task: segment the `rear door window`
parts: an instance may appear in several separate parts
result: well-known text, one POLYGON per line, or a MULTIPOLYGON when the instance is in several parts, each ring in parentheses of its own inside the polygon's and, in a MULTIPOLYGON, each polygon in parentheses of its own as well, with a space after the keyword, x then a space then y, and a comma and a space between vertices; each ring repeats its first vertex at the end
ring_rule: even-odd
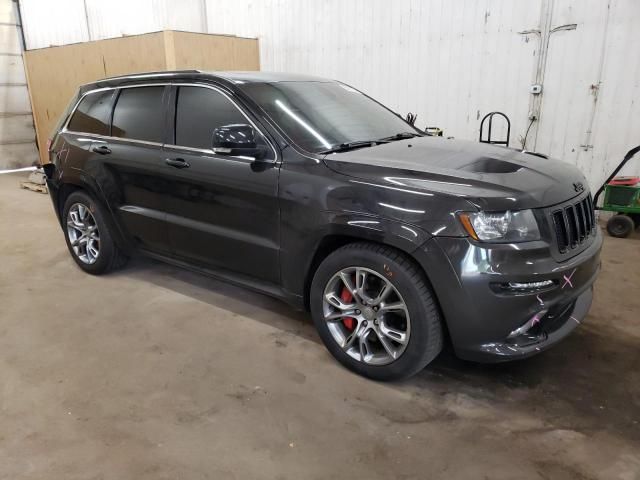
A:
POLYGON ((187 86, 178 88, 176 112, 176 145, 202 149, 212 149, 213 130, 218 127, 233 124, 248 124, 247 120, 234 104, 224 95, 212 89, 201 87, 191 87, 187 86))
POLYGON ((111 134, 115 137, 159 143, 163 141, 164 118, 163 99, 164 86, 152 86, 148 87, 136 87, 122 89, 118 97, 114 111, 111 134))
POLYGON ((87 94, 81 101, 71 118, 67 127, 70 131, 93 134, 105 135, 109 135, 109 122, 114 94, 114 90, 107 90, 87 94))

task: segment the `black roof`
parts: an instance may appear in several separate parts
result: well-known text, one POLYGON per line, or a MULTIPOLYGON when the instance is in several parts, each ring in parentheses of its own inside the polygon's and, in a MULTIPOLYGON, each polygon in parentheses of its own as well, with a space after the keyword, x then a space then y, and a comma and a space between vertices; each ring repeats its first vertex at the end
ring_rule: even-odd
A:
POLYGON ((209 79, 232 84, 255 83, 269 83, 293 81, 300 82, 329 82, 332 80, 312 76, 288 73, 249 71, 212 71, 190 70, 180 70, 176 71, 167 71, 139 73, 107 78, 85 85, 80 89, 84 91, 99 87, 114 86, 145 81, 153 82, 171 80, 205 80, 209 79))
POLYGON ((227 71, 225 72, 209 71, 207 72, 200 72, 205 74, 226 79, 234 82, 255 83, 270 83, 292 81, 322 81, 327 82, 331 80, 313 76, 290 73, 270 72, 248 71, 227 71))

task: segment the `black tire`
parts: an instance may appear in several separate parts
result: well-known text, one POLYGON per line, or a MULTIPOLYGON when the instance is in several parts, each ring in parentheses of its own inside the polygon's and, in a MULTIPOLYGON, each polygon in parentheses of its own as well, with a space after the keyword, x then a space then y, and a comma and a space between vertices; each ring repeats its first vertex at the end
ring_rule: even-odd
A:
POLYGON ((619 238, 623 238, 627 237, 634 231, 635 227, 634 223, 632 218, 626 215, 619 214, 615 215, 608 220, 606 228, 608 232, 611 236, 619 238))
POLYGON ((81 269, 90 274, 96 275, 103 274, 121 267, 125 265, 128 259, 115 244, 106 220, 106 215, 101 205, 96 202, 90 195, 83 191, 75 191, 69 195, 64 204, 62 215, 64 236, 70 253, 75 262, 81 269), (92 264, 82 260, 78 254, 74 251, 68 231, 67 223, 70 219, 69 211, 78 203, 88 209, 92 216, 98 232, 99 238, 99 253, 92 264))
POLYGON ((441 352, 443 344, 443 330, 441 316, 434 295, 424 274, 410 257, 395 249, 381 245, 359 242, 346 245, 330 254, 320 265, 315 274, 311 285, 310 298, 310 307, 313 320, 323 342, 332 355, 342 364, 356 373, 375 380, 384 381, 400 380, 418 373, 441 352), (410 317, 410 335, 405 348, 398 358, 384 365, 371 365, 355 359, 344 351, 332 335, 324 318, 323 301, 325 289, 336 273, 348 267, 362 267, 376 272, 390 282, 404 300, 410 317))

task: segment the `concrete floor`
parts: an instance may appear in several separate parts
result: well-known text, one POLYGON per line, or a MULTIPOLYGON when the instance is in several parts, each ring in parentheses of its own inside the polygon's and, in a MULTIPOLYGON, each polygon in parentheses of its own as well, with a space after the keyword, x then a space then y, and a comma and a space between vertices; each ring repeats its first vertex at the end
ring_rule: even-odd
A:
POLYGON ((22 175, 0 175, 0 479, 224 479, 347 478, 512 479, 640 479, 640 237, 622 240, 607 237, 594 306, 585 324, 557 347, 537 357, 516 363, 488 366, 459 361, 447 352, 417 377, 398 384, 378 384, 353 375, 335 363, 320 343, 309 319, 278 301, 149 260, 135 260, 124 270, 99 278, 82 273, 70 258, 47 196, 18 189, 22 175))

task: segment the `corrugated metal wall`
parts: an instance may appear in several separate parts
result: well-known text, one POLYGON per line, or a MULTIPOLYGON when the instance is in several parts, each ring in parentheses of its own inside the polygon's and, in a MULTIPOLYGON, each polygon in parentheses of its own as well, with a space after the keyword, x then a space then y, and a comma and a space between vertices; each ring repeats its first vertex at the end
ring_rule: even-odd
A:
POLYGON ((29 166, 38 159, 35 144, 35 134, 24 70, 16 4, 11 0, 0 0, 0 170, 29 166))
MULTIPOLYGON (((393 0, 193 0, 174 2, 168 0, 57 0, 21 0, 28 49, 170 28, 259 37, 263 70, 299 72, 334 78, 350 83, 400 112, 418 112, 418 126, 441 126, 447 135, 476 140, 481 116, 493 110, 504 111, 512 120, 512 146, 521 145, 533 114, 537 117, 527 136, 527 147, 579 165, 595 188, 628 150, 640 142, 640 31, 634 23, 640 16, 640 2, 632 0, 393 0), (537 78, 543 80, 544 93, 536 99, 528 90, 537 78)), ((640 159, 622 173, 640 172, 640 159)))

